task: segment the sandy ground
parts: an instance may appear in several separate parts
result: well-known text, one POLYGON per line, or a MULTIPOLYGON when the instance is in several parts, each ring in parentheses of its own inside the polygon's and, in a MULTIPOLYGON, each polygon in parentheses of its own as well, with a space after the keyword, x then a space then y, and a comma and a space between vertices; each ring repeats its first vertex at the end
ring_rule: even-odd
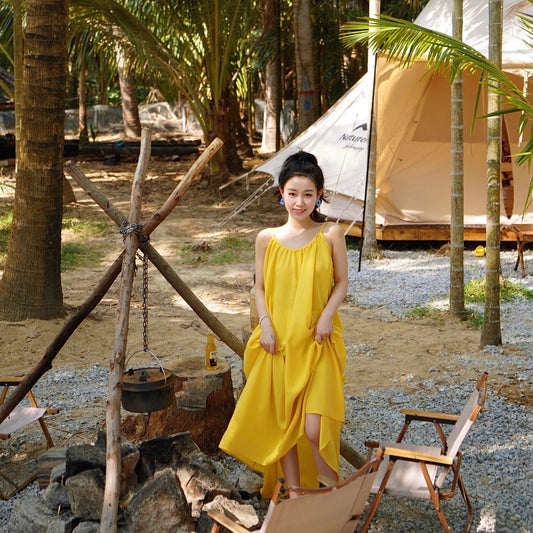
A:
MULTIPOLYGON (((262 227, 283 223, 284 212, 270 193, 220 228, 218 222, 263 182, 258 177, 250 183, 243 181, 220 192, 197 180, 174 211, 153 234, 151 242, 208 308, 240 339, 249 322, 249 296, 253 281, 253 240, 262 227), (221 242, 229 237, 246 238, 251 244, 236 262, 214 264, 211 259, 221 242)), ((445 380, 446 372, 460 372, 465 380, 479 375, 469 360, 495 357, 478 349, 480 333, 451 318, 392 319, 386 309, 362 308, 346 302, 340 309, 348 355, 346 375, 346 394, 358 395, 375 388, 402 387, 408 390, 438 366, 445 380)), ((202 355, 207 328, 155 268, 151 266, 149 277, 149 348, 165 360, 178 358, 182 355, 202 355)), ((84 191, 71 181, 77 202, 66 207, 64 215, 81 220, 100 221, 102 225, 99 232, 80 230, 75 224, 62 235, 64 242, 91 242, 104 254, 93 265, 64 272, 62 280, 66 311, 70 313, 86 299, 122 248, 122 237, 112 222, 84 191)), ((95 364, 108 366, 113 346, 119 287, 117 280, 91 315, 80 325, 55 358, 53 367, 71 369, 87 368, 95 364)), ((64 324, 64 317, 48 321, 30 320, 14 323, 0 322, 0 347, 2 355, 2 375, 19 375, 29 371, 64 324)), ((193 155, 176 162, 152 157, 144 190, 143 213, 144 220, 160 207, 194 161, 193 155)), ((135 169, 135 162, 106 167, 99 161, 78 161, 79 166, 120 210, 127 214, 132 179, 135 169)), ((135 281, 131 309, 128 351, 142 348, 141 280, 139 275, 135 281)), ((508 398, 520 384, 513 383, 503 365, 501 374, 491 379, 491 388, 500 391, 505 388, 508 398)), ((229 349, 219 345, 220 357, 229 349)), ((524 399, 523 391, 516 389, 516 396, 524 399)))

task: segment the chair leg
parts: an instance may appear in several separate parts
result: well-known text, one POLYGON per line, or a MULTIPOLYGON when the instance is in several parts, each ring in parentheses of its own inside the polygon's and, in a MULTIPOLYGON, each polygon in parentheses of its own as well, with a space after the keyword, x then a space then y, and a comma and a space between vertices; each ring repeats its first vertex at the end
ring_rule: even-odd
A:
POLYGON ((42 417, 38 419, 38 420, 46 440, 47 444, 47 448, 51 448, 54 447, 54 444, 46 424, 43 418, 44 417, 42 417))
POLYGON ((377 492, 374 496, 364 523, 357 533, 366 533, 375 514, 380 501, 385 491, 386 486, 391 474, 396 461, 390 460, 386 470, 380 486, 377 492))
MULTIPOLYGON (((439 494, 434 488, 429 477, 426 466, 425 464, 421 464, 423 473, 426 480, 432 501, 436 510, 437 515, 446 533, 455 533, 454 529, 449 524, 444 515, 441 504, 442 499, 439 494)), ((471 527, 473 520, 473 510, 461 476, 457 473, 457 482, 467 510, 467 516, 465 525, 461 533, 468 533, 471 527)))
POLYGON ((420 461, 420 466, 425 479, 430 496, 432 502, 435 508, 438 517, 440 522, 444 529, 445 533, 455 533, 448 523, 444 515, 441 504, 441 500, 438 493, 435 489, 433 485, 432 481, 429 475, 426 464, 420 461))
POLYGON ((524 249, 524 245, 525 243, 521 240, 517 242, 517 258, 516 263, 514 269, 516 272, 518 269, 519 264, 521 267, 522 276, 525 276, 525 268, 523 254, 524 249))
POLYGON ((467 513, 467 519, 465 525, 463 529, 463 533, 468 533, 471 527, 473 520, 473 509, 468 495, 464 484, 461 476, 459 474, 458 479, 458 485, 466 507, 467 513))

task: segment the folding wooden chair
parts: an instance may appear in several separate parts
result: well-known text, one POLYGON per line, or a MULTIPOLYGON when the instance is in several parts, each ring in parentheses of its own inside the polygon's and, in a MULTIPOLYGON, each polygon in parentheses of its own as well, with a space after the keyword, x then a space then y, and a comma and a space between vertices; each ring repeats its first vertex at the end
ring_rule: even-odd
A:
POLYGON ((469 532, 473 518, 473 511, 460 471, 462 455, 459 449, 467 433, 484 405, 486 394, 486 384, 488 374, 484 372, 459 415, 405 409, 400 412, 405 415, 405 422, 396 442, 368 442, 367 446, 381 450, 383 454, 383 459, 370 492, 375 495, 364 523, 359 533, 366 532, 375 514, 383 494, 430 499, 433 503, 438 517, 446 533, 455 533, 442 512, 441 501, 452 500, 458 485, 466 508, 467 516, 463 532, 469 532), (412 421, 433 422, 443 447, 423 446, 404 443, 402 441, 412 421), (454 425, 447 438, 442 428, 442 424, 454 425), (451 471, 453 478, 445 491, 443 485, 451 471))
MULTIPOLYGON (((31 407, 16 406, 8 416, 0 425, 0 439, 5 440, 9 439, 12 434, 33 422, 38 421, 41 427, 47 444, 47 448, 53 447, 54 445, 47 426, 44 420, 45 414, 58 414, 57 409, 39 407, 31 389, 27 394, 31 407)), ((16 482, 4 472, 0 471, 0 477, 4 479, 13 489, 5 494, 0 487, 0 498, 4 500, 8 500, 15 494, 23 489, 37 477, 37 473, 34 473, 20 482, 16 482)), ((4 403, 10 387, 16 386, 22 381, 23 377, 12 377, 0 378, 0 383, 3 387, 0 397, 0 406, 4 403)))
POLYGON ((512 229, 515 234, 517 246, 517 259, 515 265, 514 270, 517 271, 520 264, 521 268, 522 276, 525 276, 525 267, 523 254, 525 245, 526 244, 533 241, 533 224, 513 224, 512 229))
MULTIPOLYGON (((258 533, 353 533, 366 504, 369 492, 381 460, 381 456, 378 452, 376 459, 366 464, 353 475, 344 481, 326 488, 313 489, 295 488, 284 490, 280 482, 271 501, 264 521, 258 533), (293 491, 297 492, 299 496, 295 498, 288 498, 288 493, 293 491)), ((239 524, 224 512, 213 509, 207 512, 214 522, 210 533, 218 533, 221 525, 234 533, 249 533, 249 530, 239 524)))

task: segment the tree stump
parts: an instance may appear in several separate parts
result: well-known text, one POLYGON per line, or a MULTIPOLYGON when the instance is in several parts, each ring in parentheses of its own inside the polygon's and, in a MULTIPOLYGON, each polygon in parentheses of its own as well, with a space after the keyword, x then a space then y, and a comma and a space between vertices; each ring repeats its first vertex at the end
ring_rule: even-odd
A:
POLYGON ((205 370, 204 357, 180 357, 172 362, 165 362, 164 366, 176 376, 175 385, 176 402, 166 409, 146 414, 130 414, 123 420, 122 429, 123 435, 134 442, 166 436, 185 431, 190 432, 195 442, 204 453, 211 454, 218 452, 218 445, 233 413, 235 405, 230 365, 226 362, 219 360, 217 370, 205 370))

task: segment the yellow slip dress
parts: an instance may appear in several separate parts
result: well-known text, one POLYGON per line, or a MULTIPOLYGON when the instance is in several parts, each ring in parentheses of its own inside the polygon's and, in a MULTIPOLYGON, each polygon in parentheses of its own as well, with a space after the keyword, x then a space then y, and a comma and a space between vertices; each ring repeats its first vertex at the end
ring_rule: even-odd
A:
POLYGON ((320 453, 329 466, 337 472, 339 467, 340 433, 344 415, 344 372, 346 355, 340 318, 335 312, 332 335, 320 344, 315 340, 314 329, 320 315, 327 303, 333 284, 333 266, 330 247, 321 230, 306 246, 298 249, 286 248, 274 235, 267 247, 264 263, 264 276, 266 303, 277 337, 278 353, 270 354, 259 345, 261 326, 255 328, 248 342, 244 357, 244 370, 247 380, 230 422, 220 444, 222 450, 264 474, 263 497, 267 498, 271 496, 277 478, 283 476, 279 460, 297 443, 299 458, 301 485, 307 487, 318 487, 317 473, 310 445, 304 432, 305 414, 310 413, 321 414, 320 453))

